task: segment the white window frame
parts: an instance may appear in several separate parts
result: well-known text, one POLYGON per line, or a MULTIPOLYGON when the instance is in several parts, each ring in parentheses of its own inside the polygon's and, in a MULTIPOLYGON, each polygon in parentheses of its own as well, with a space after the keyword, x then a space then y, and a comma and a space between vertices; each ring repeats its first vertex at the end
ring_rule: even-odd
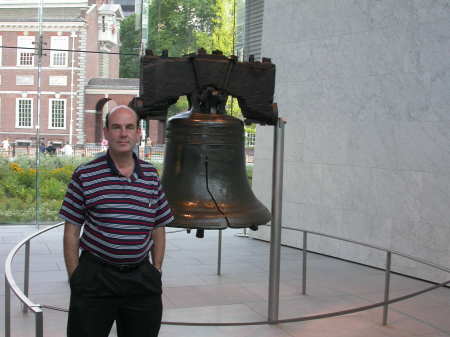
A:
MULTIPOLYGON (((59 51, 61 50, 55 51, 51 50, 50 53, 50 66, 53 67, 67 67, 68 65, 68 52, 66 51, 59 51), (63 62, 60 62, 62 58, 63 62)), ((51 49, 65 49, 67 50, 69 46, 69 36, 51 36, 51 49)))
POLYGON ((67 86, 67 76, 63 75, 50 75, 49 78, 49 86, 67 86))
POLYGON ((33 86, 34 84, 34 75, 16 75, 16 86, 33 86))
POLYGON ((31 98, 16 98, 16 119, 15 124, 16 128, 32 128, 33 126, 33 99, 31 98), (27 126, 20 125, 20 102, 23 101, 29 101, 30 103, 30 118, 29 116, 30 121, 30 125, 25 125, 27 126))
POLYGON ((48 128, 51 129, 66 129, 66 124, 67 104, 67 100, 65 99, 60 99, 52 98, 54 99, 49 99, 49 105, 48 124, 48 128), (54 102, 58 101, 63 103, 63 126, 53 126, 54 116, 53 106, 54 102))
MULTIPOLYGON (((34 58, 35 50, 33 49, 22 49, 18 48, 17 51, 17 66, 24 67, 30 67, 34 66, 34 58), (22 62, 26 59, 26 60, 30 59, 30 63, 26 62, 26 63, 22 62)), ((21 36, 17 36, 17 46, 20 47, 25 47, 30 48, 34 47, 35 37, 36 36, 25 36, 19 35, 21 36)))

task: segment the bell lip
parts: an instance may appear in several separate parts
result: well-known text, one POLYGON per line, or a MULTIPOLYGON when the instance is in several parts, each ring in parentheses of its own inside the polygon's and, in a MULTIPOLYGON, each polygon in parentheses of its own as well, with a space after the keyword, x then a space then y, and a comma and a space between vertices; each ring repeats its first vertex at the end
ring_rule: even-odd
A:
POLYGON ((249 228, 255 226, 260 226, 268 223, 273 219, 268 209, 266 214, 258 219, 260 221, 254 222, 250 221, 243 223, 242 218, 238 220, 241 222, 237 222, 232 216, 228 215, 228 222, 223 217, 219 217, 210 219, 203 219, 205 220, 197 219, 187 220, 181 217, 178 217, 175 213, 175 220, 168 226, 173 227, 195 229, 224 229, 229 227, 232 228, 249 228))
POLYGON ((259 226, 262 226, 266 224, 262 224, 242 225, 234 225, 230 224, 230 226, 225 225, 219 225, 221 226, 215 225, 214 226, 208 225, 197 225, 177 224, 172 223, 168 225, 165 226, 167 227, 174 228, 178 228, 194 230, 223 230, 229 228, 234 229, 238 229, 255 227, 259 228, 259 226))
POLYGON ((180 224, 172 223, 166 226, 167 227, 180 228, 196 230, 198 229, 209 230, 220 230, 225 229, 228 227, 225 225, 220 225, 216 224, 212 225, 204 225, 206 224, 200 225, 196 225, 180 224))
POLYGON ((242 216, 243 212, 239 209, 229 210, 223 210, 224 213, 217 211, 217 208, 202 208, 201 211, 190 213, 190 217, 185 216, 186 207, 179 208, 175 206, 172 206, 172 211, 174 215, 175 219, 171 224, 171 226, 182 226, 182 228, 205 229, 210 228, 215 229, 231 227, 232 228, 248 228, 252 226, 258 226, 268 224, 272 219, 272 214, 267 208, 258 201, 259 207, 249 207, 250 211, 244 214, 247 216, 242 216))

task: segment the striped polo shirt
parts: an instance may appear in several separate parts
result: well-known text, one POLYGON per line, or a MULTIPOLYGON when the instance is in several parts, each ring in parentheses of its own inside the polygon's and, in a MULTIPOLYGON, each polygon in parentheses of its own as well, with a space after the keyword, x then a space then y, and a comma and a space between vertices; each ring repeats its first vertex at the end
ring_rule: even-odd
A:
POLYGON ((86 164, 79 166, 74 172, 59 213, 60 217, 66 221, 83 227, 83 232, 80 239, 80 248, 102 259, 112 263, 122 264, 137 263, 147 258, 153 243, 151 235, 154 228, 164 226, 173 221, 173 216, 161 186, 157 172, 153 165, 139 159, 133 154, 135 162, 135 169, 132 175, 128 178, 120 174, 108 152, 106 154, 86 164))

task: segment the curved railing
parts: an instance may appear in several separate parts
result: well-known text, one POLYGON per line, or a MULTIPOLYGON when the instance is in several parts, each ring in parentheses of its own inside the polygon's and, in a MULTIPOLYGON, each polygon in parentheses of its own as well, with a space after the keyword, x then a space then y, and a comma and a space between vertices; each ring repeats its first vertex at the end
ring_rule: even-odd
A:
POLYGON ((24 306, 24 311, 31 310, 35 315, 35 332, 36 337, 43 337, 43 316, 42 305, 33 303, 28 297, 29 283, 29 267, 30 245, 30 240, 35 237, 45 232, 62 225, 62 222, 39 231, 27 237, 18 243, 9 253, 5 262, 5 337, 11 337, 11 290, 17 296, 24 306), (12 275, 12 262, 19 249, 25 245, 25 259, 24 282, 24 291, 20 290, 12 275))
MULTIPOLYGON (((383 315, 382 324, 386 326, 388 315, 388 306, 393 303, 402 301, 419 295, 449 284, 450 280, 430 286, 424 289, 398 297, 390 299, 389 294, 392 255, 397 255, 408 259, 437 269, 445 272, 450 273, 450 269, 397 251, 332 235, 290 227, 281 227, 284 229, 301 232, 303 233, 303 245, 302 250, 303 260, 302 283, 302 294, 306 294, 306 290, 308 242, 308 235, 314 235, 329 238, 354 244, 386 252, 385 281, 385 292, 383 301, 363 306, 332 312, 305 316, 287 319, 270 320, 247 322, 206 323, 200 322, 185 322, 163 321, 162 323, 168 325, 199 326, 242 326, 272 324, 289 323, 326 318, 354 313, 371 309, 383 306, 383 315)), ((35 315, 35 333, 36 337, 43 337, 43 308, 54 310, 67 312, 67 309, 54 306, 35 304, 28 298, 29 280, 29 266, 30 240, 39 235, 62 225, 63 223, 58 224, 48 227, 33 234, 20 241, 8 254, 5 264, 5 337, 11 337, 11 326, 10 322, 11 312, 11 291, 15 294, 22 303, 24 307, 24 311, 31 310, 35 315), (23 291, 19 288, 12 275, 11 267, 13 259, 19 250, 25 244, 25 256, 24 289, 23 291)), ((219 235, 219 257, 221 248, 221 235, 219 235)))

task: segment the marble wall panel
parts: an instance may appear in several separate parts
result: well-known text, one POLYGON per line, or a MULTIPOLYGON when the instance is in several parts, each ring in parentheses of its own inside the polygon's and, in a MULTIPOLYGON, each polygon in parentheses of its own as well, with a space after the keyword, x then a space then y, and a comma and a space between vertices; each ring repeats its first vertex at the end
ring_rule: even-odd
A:
POLYGON ((415 31, 411 32, 410 27, 400 26, 399 27, 385 28, 377 30, 371 31, 368 37, 370 46, 369 47, 371 56, 367 61, 367 65, 371 74, 376 75, 391 73, 405 72, 414 71, 417 60, 414 56, 413 51, 416 45, 415 36, 415 31))
POLYGON ((341 0, 334 3, 335 8, 333 18, 333 32, 336 34, 354 34, 368 31, 370 26, 369 15, 369 6, 370 0, 341 0))
POLYGON ((308 163, 322 163, 340 165, 344 165, 348 163, 349 150, 348 145, 350 137, 350 123, 343 122, 341 123, 324 122, 322 123, 305 123, 304 161, 308 163))
POLYGON ((352 79, 365 76, 372 75, 371 70, 367 65, 367 60, 373 57, 372 51, 371 40, 372 33, 368 31, 363 31, 352 34, 347 34, 339 35, 335 37, 336 40, 335 49, 330 51, 334 56, 334 63, 336 76, 345 77, 352 79))
POLYGON ((413 2, 409 0, 378 0, 376 1, 369 1, 368 5, 370 27, 374 29, 395 26, 395 27, 410 24, 415 20, 414 12, 415 8, 413 2))
POLYGON ((382 218, 389 218, 398 219, 405 222, 420 221, 420 199, 422 191, 422 175, 418 172, 410 172, 378 169, 374 169, 373 174, 375 190, 375 196, 374 205, 377 211, 377 215, 382 218))
POLYGON ((419 73, 388 73, 388 74, 376 76, 375 80, 380 84, 382 101, 379 102, 380 104, 377 116, 377 121, 410 121, 415 119, 415 116, 424 116, 430 109, 430 87, 427 83, 427 79, 419 73))
POLYGON ((447 232, 442 232, 442 243, 448 245, 449 241, 444 241, 444 238, 449 238, 450 218, 450 176, 447 169, 446 174, 439 175, 439 174, 422 173, 422 192, 419 198, 420 207, 419 210, 422 223, 437 225, 441 226, 440 228, 446 228, 447 232))
POLYGON ((258 125, 256 134, 255 143, 255 157, 259 160, 272 161, 273 151, 273 134, 274 132, 273 127, 266 126, 262 127, 258 125))
POLYGON ((417 170, 425 172, 433 172, 437 174, 443 174, 448 173, 450 160, 450 122, 411 122, 409 123, 399 123, 395 130, 395 141, 398 147, 398 168, 402 170, 417 170))
MULTIPOLYGON (((287 225, 349 238, 396 250, 448 266, 450 231, 450 130, 450 20, 450 0, 338 0, 273 0, 265 2, 263 53, 277 64, 276 97, 281 115, 286 119, 284 197, 283 219, 287 225)), ((253 188, 256 194, 270 207, 271 195, 272 128, 258 127, 253 188)), ((346 243, 310 238, 309 249, 382 267, 386 261, 383 253, 346 243)), ((432 280, 441 280, 443 273, 396 256, 393 261, 394 270, 432 280)), ((283 242, 296 245, 291 233, 284 233, 283 242)), ((255 235, 262 239, 268 239, 270 230, 266 228, 255 235)))
POLYGON ((347 147, 348 159, 348 164, 358 166, 367 167, 397 169, 397 154, 399 150, 396 141, 395 133, 396 127, 395 123, 383 122, 370 122, 354 123, 350 125, 347 147))
POLYGON ((413 0, 412 2, 415 15, 418 23, 433 23, 437 21, 448 21, 448 15, 450 11, 450 4, 449 0, 435 0, 431 1, 413 0))
POLYGON ((254 168, 253 172, 252 185, 252 189, 256 197, 270 210, 271 208, 272 179, 272 160, 258 159, 258 169, 254 168), (266 167, 262 168, 263 164, 266 167))

